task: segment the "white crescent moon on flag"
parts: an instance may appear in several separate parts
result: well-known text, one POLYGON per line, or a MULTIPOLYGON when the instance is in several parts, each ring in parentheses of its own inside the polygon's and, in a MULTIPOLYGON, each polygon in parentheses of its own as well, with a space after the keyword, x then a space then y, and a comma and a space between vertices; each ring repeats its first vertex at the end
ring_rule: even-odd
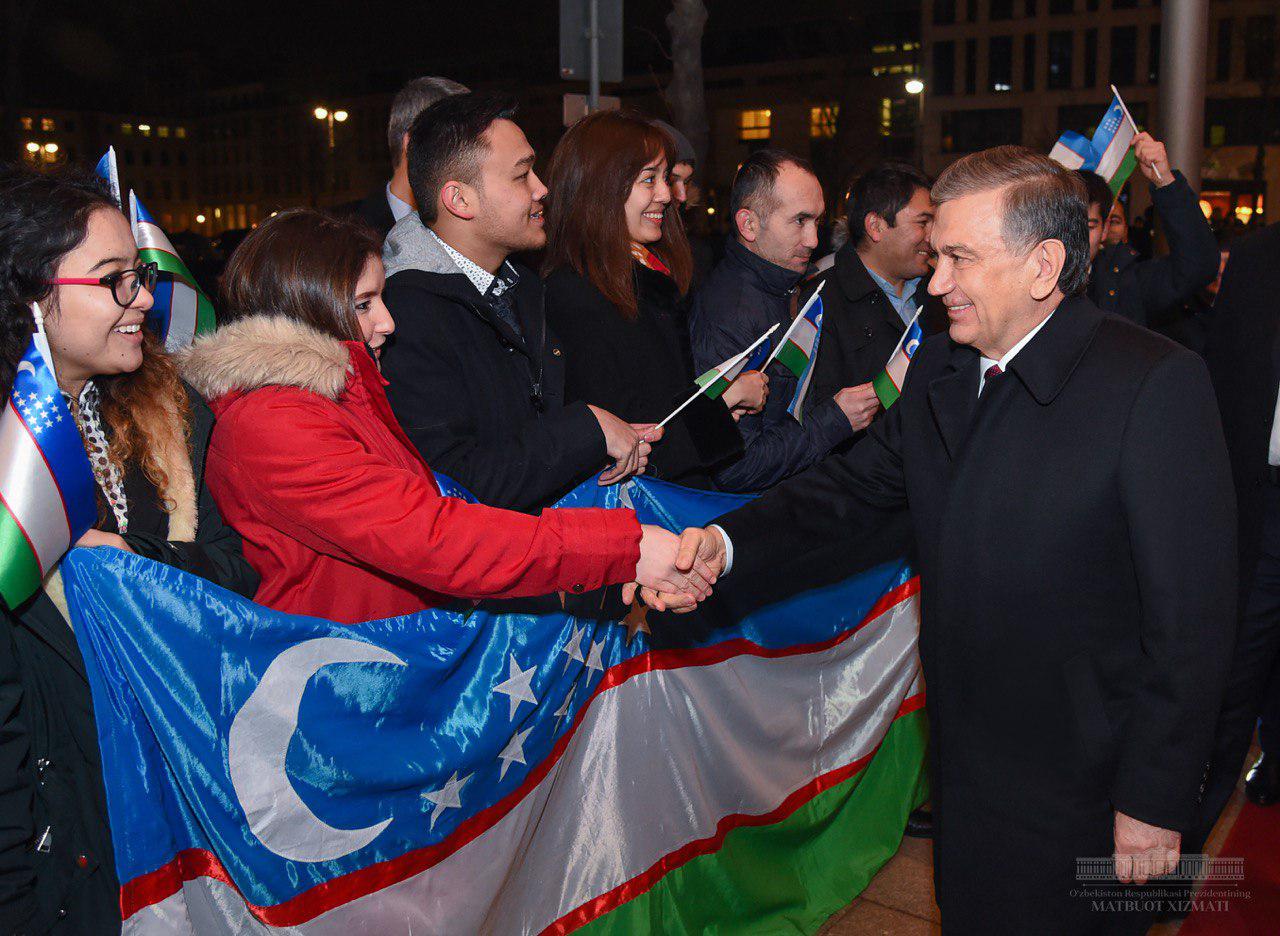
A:
POLYGON ((349 830, 336 828, 319 819, 299 797, 286 772, 286 755, 297 726, 300 704, 311 677, 326 665, 366 662, 406 665, 404 661, 380 647, 360 641, 337 637, 311 639, 284 650, 270 663, 257 686, 232 721, 228 737, 228 760, 232 785, 252 831, 266 848, 287 859, 305 862, 328 861, 347 855, 369 844, 393 821, 390 817, 369 827, 349 830))
POLYGON ((30 372, 34 378, 36 373, 34 367, 30 361, 23 360, 18 365, 16 371, 19 373, 25 370, 30 372))

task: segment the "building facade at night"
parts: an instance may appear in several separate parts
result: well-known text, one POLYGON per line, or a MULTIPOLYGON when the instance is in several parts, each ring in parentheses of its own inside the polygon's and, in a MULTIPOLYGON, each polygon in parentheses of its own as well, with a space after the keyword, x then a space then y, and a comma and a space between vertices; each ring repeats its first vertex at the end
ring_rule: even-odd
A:
MULTIPOLYGON (((1158 138, 1161 10, 1159 0, 924 0, 921 19, 926 85, 924 152, 926 169, 934 173, 964 153, 1011 141, 1047 152, 1063 129, 1089 133, 1110 100, 1109 84, 1115 84, 1140 125, 1149 126, 1158 138)), ((1258 208, 1265 209, 1266 192, 1280 193, 1280 66, 1277 62, 1280 12, 1274 0, 1211 0, 1202 192, 1209 207, 1247 221, 1258 208), (1263 146, 1264 179, 1254 179, 1259 146, 1263 146)), ((1132 186, 1135 206, 1146 206, 1146 186, 1132 186)))

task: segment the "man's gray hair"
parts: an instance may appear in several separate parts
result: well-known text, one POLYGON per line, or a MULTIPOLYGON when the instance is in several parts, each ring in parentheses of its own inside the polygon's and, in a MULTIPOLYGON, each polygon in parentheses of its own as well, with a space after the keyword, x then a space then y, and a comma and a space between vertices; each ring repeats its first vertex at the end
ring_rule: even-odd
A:
POLYGON ((931 197, 938 205, 955 199, 997 189, 1001 190, 1001 235, 1008 250, 1023 256, 1044 240, 1055 239, 1063 243, 1066 255, 1058 284, 1064 295, 1071 296, 1083 290, 1089 275, 1088 205, 1085 186, 1078 176, 1042 154, 1021 146, 1007 145, 984 150, 965 157, 945 169, 932 187, 931 197))
POLYGON ((411 80, 398 91, 392 102, 387 137, 393 165, 398 165, 403 153, 405 138, 417 116, 428 107, 444 97, 470 91, 467 87, 448 78, 432 76, 425 76, 411 80))

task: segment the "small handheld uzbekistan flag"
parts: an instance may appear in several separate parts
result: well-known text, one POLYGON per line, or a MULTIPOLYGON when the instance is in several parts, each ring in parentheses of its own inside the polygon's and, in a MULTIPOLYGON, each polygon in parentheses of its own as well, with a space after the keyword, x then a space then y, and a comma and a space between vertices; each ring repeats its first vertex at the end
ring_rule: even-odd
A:
POLYGON ((799 422, 803 421, 802 407, 809 388, 821 334, 823 315, 823 304, 819 295, 827 280, 823 280, 794 319, 769 359, 776 360, 799 379, 797 388, 787 411, 799 422))
POLYGON ((1117 195, 1137 165, 1132 149, 1132 142, 1137 133, 1136 127, 1118 92, 1113 86, 1113 99, 1091 139, 1071 131, 1064 132, 1051 150, 1050 158, 1066 168, 1093 171, 1105 180, 1117 195))
POLYGON ((0 595, 9 608, 15 608, 31 596, 69 548, 97 521, 95 482, 82 439, 56 381, 50 361, 38 304, 31 304, 38 328, 17 367, 12 393, 0 417, 0 595))
POLYGON ((160 271, 152 307, 147 314, 148 324, 158 332, 164 341, 166 350, 172 352, 188 345, 196 335, 212 331, 215 326, 215 313, 211 302, 198 287, 191 273, 179 256, 165 233, 137 198, 135 192, 129 191, 130 219, 141 259, 145 262, 156 262, 160 271))
MULTIPOLYGON (((779 326, 775 324, 741 353, 700 375, 695 381, 698 389, 659 424, 658 429, 664 426, 700 396, 704 395, 711 399, 718 399, 739 375, 745 371, 753 368, 754 363, 761 360, 761 347, 779 326)), ((760 366, 768 362, 764 360, 760 366)))
POLYGON ((95 168, 96 175, 107 182, 115 202, 123 209, 123 204, 119 179, 116 155, 113 147, 109 147, 100 159, 95 168))
POLYGON ((917 310, 882 372, 872 380, 873 388, 882 405, 888 409, 900 396, 906 373, 913 357, 923 338, 922 329, 918 321, 923 308, 921 305, 917 310))

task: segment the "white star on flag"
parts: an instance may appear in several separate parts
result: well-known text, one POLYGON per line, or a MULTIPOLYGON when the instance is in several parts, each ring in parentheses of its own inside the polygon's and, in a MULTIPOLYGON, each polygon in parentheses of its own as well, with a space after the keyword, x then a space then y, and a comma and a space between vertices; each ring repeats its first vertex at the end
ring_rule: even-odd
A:
POLYGON ((581 651, 581 644, 582 638, 586 632, 586 627, 579 627, 575 625, 572 636, 561 652, 565 654, 568 658, 565 665, 566 673, 572 661, 582 662, 584 658, 581 651))
POLYGON ((433 829, 438 818, 448 808, 461 808, 460 793, 462 788, 471 778, 471 774, 460 779, 456 770, 441 789, 421 794, 422 798, 432 802, 435 806, 431 813, 430 828, 433 829))
POLYGON ((523 749, 523 743, 534 728, 531 727, 521 732, 517 732, 499 755, 502 765, 500 772, 500 780, 503 779, 512 762, 526 765, 523 749))
POLYGON ((592 643, 586 664, 587 670, 603 670, 604 668, 602 661, 602 652, 606 642, 602 640, 598 643, 592 643))
POLYGON ((532 666, 526 670, 522 670, 512 653, 509 660, 509 678, 496 686, 492 691, 496 694, 508 695, 510 707, 508 719, 513 720, 521 702, 527 702, 536 705, 538 701, 531 689, 531 681, 536 672, 536 666, 532 666))
POLYGON ((569 711, 572 700, 576 692, 576 684, 571 687, 569 694, 560 707, 553 713, 556 718, 556 730, 559 730, 562 721, 569 711))

